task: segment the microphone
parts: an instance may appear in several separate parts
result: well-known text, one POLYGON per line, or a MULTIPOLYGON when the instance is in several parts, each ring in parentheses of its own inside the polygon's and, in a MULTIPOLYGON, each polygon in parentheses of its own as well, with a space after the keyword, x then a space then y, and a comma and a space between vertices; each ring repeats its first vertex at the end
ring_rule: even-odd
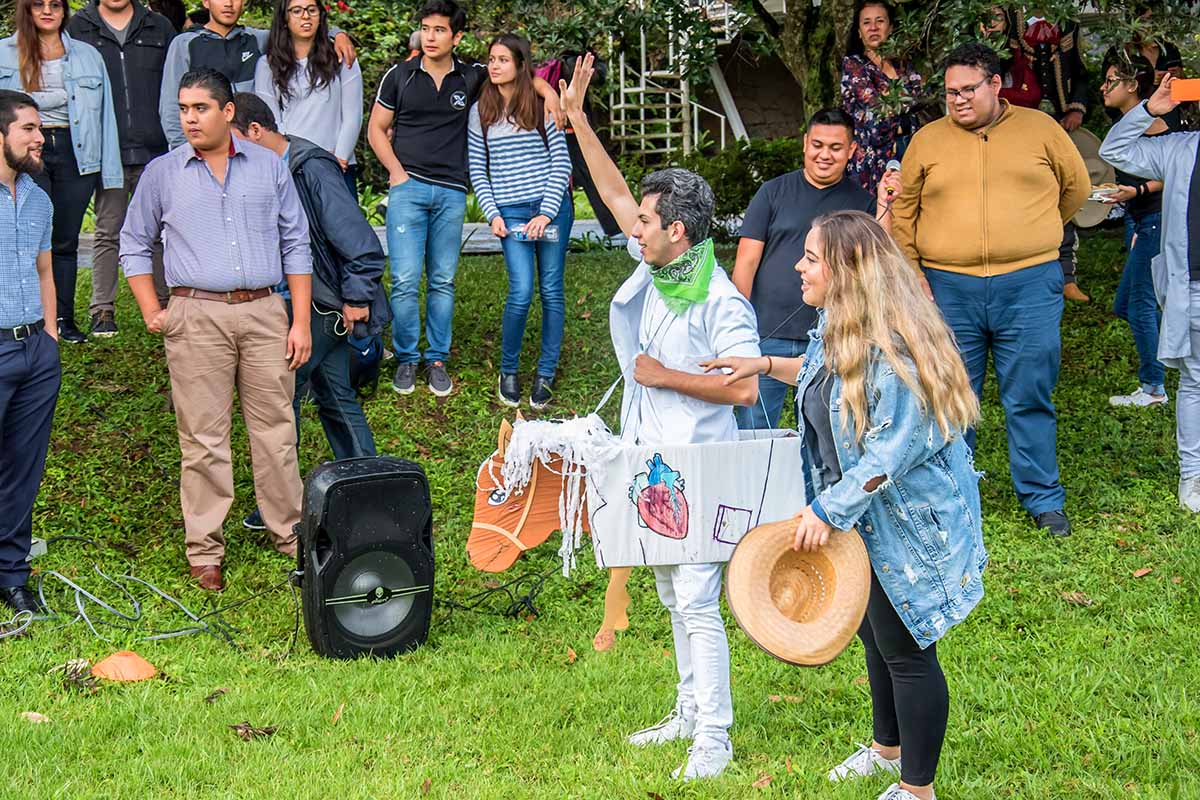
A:
MULTIPOLYGON (((901 170, 901 162, 893 158, 886 163, 885 170, 887 172, 895 172, 899 173, 901 170)), ((894 190, 889 187, 886 191, 889 200, 891 200, 894 194, 894 190)))

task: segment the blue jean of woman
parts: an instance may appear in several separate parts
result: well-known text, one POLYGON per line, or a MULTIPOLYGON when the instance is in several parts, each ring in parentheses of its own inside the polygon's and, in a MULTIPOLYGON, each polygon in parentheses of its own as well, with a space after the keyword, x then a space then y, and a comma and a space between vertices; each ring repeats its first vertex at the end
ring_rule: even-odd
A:
POLYGON ((538 212, 538 203, 513 204, 500 207, 501 216, 510 234, 501 240, 507 271, 509 288, 503 315, 501 373, 512 374, 519 372, 519 360, 529 308, 532 302, 535 270, 542 307, 541 349, 537 369, 537 375, 553 379, 558 364, 565 321, 564 267, 574 216, 570 195, 564 197, 557 214, 550 224, 558 228, 558 240, 517 241, 511 233, 515 226, 527 224, 538 212))
POLYGON ((1151 270, 1151 259, 1160 253, 1161 213, 1151 213, 1136 221, 1126 214, 1126 244, 1129 251, 1117 291, 1114 307, 1114 314, 1129 323, 1139 358, 1138 377, 1144 392, 1158 395, 1164 392, 1164 367, 1156 358, 1158 346, 1161 317, 1156 297, 1151 270))

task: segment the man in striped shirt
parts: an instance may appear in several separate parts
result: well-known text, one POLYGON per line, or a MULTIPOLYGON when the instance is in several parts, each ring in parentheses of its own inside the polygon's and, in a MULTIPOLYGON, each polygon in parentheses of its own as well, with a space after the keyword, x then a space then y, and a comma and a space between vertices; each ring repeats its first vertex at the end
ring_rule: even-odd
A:
POLYGON ((231 82, 213 69, 185 73, 178 94, 181 123, 189 142, 150 162, 137 187, 121 235, 121 260, 149 331, 163 334, 174 399, 182 459, 180 485, 188 558, 192 575, 204 590, 223 589, 224 522, 234 498, 230 443, 232 396, 236 386, 250 439, 256 494, 264 522, 280 553, 295 556, 294 525, 299 522, 302 490, 297 462, 295 418, 292 407, 295 371, 310 358, 311 254, 307 220, 287 168, 275 153, 259 145, 234 139, 230 129, 235 112, 231 82), (165 276, 172 295, 166 310, 159 307, 151 274, 151 248, 162 234, 165 276), (290 324, 285 302, 273 289, 286 277, 293 302, 293 320, 290 324))

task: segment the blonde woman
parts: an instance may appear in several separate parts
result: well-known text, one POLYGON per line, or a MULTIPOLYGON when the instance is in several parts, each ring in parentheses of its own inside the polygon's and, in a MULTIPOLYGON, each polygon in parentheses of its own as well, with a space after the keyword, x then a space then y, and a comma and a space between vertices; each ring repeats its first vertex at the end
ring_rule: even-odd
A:
POLYGON ((982 539, 977 478, 961 433, 978 420, 978 403, 948 329, 897 246, 871 216, 854 210, 817 218, 806 240, 804 257, 798 264, 804 301, 821 311, 803 358, 721 358, 703 364, 708 370, 729 369, 727 384, 761 373, 797 386, 798 426, 804 438, 806 496, 813 499, 798 518, 794 549, 812 551, 826 544, 832 531, 856 529, 866 544, 873 571, 869 605, 858 634, 864 644, 872 697, 874 738, 828 773, 831 781, 885 774, 900 776, 879 800, 934 800, 933 782, 946 727, 949 697, 934 644, 981 600, 987 555, 982 539))

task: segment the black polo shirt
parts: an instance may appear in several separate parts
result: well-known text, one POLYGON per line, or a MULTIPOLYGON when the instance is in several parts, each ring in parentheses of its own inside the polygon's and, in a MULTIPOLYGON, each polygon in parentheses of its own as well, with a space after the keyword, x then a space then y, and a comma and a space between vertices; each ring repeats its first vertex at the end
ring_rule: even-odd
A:
POLYGON ((453 57, 453 70, 446 75, 439 90, 430 74, 423 68, 423 56, 393 65, 382 79, 376 99, 377 103, 394 112, 392 146, 397 159, 411 177, 426 183, 446 186, 466 192, 468 188, 467 139, 468 112, 487 76, 486 68, 479 64, 469 64, 453 57))

